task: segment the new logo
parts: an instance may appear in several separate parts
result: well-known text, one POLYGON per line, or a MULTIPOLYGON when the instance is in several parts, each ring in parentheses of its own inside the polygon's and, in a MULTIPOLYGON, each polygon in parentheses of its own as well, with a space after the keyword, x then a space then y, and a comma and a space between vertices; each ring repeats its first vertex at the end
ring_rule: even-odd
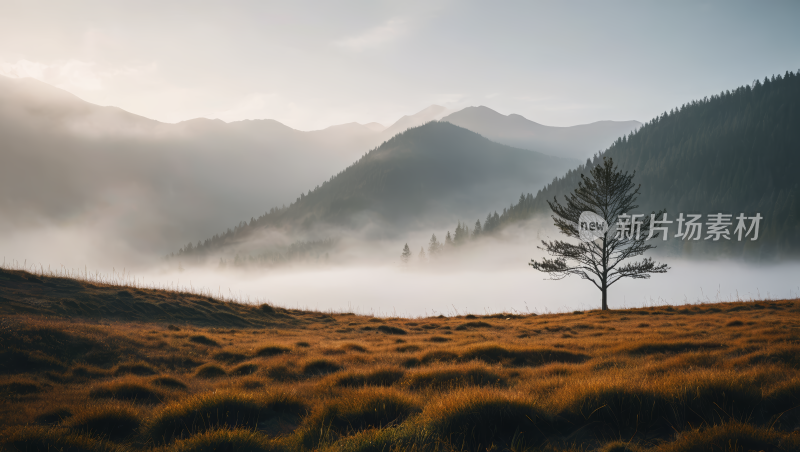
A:
POLYGON ((609 229, 608 224, 604 218, 593 212, 585 211, 580 214, 578 224, 578 228, 580 239, 585 242, 590 242, 603 237, 609 229))

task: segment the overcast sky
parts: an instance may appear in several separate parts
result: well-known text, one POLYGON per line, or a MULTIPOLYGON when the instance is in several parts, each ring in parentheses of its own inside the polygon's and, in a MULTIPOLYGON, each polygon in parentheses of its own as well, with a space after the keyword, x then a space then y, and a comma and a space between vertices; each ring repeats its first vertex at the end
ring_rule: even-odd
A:
POLYGON ((94 1, 46 2, 0 0, 0 75, 32 76, 67 90, 90 102, 117 107, 169 123, 203 116, 231 120, 272 118, 299 129, 309 130, 352 121, 389 123, 434 103, 453 108, 483 104, 504 114, 517 113, 546 125, 571 125, 605 119, 646 121, 661 112, 686 101, 752 82, 754 78, 800 69, 800 1, 747 2, 642 2, 476 2, 427 0, 420 2, 310 2, 94 1))

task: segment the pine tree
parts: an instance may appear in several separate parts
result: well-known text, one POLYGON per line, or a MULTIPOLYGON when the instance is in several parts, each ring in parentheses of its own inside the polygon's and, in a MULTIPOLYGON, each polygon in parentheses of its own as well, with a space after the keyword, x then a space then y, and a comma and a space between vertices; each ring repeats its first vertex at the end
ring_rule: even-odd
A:
POLYGON ((469 235, 469 230, 467 226, 459 221, 457 226, 455 232, 453 239, 453 243, 457 245, 462 245, 468 241, 469 235))
MULTIPOLYGON (((570 275, 576 275, 592 282, 602 293, 601 310, 608 310, 607 293, 609 287, 622 278, 649 279, 652 273, 666 273, 669 267, 646 258, 636 262, 622 262, 640 255, 656 247, 645 242, 650 237, 656 238, 660 235, 651 231, 651 218, 643 218, 637 231, 608 230, 595 240, 587 240, 577 228, 583 212, 592 212, 602 218, 606 225, 615 225, 620 215, 626 215, 638 207, 635 203, 641 189, 632 182, 634 175, 620 172, 610 159, 604 158, 602 164, 593 168, 588 177, 583 177, 577 188, 566 198, 566 206, 562 206, 556 199, 549 203, 555 224, 562 234, 582 241, 576 244, 558 240, 548 241, 543 240, 540 249, 547 252, 552 258, 543 257, 540 261, 532 260, 529 265, 536 270, 550 274, 552 279, 562 279, 570 275)), ((664 211, 654 214, 654 218, 662 218, 664 211)))
POLYGON ((424 262, 426 259, 426 254, 423 246, 422 248, 421 246, 420 251, 418 256, 419 260, 424 262))
POLYGON ((432 258, 438 255, 441 250, 442 245, 441 244, 438 240, 434 233, 433 233, 429 242, 429 246, 428 253, 432 258))
POLYGON ((446 235, 444 246, 447 248, 452 247, 453 243, 453 241, 450 232, 448 231, 446 235))
POLYGON ((479 237, 482 233, 482 229, 481 224, 479 219, 477 219, 475 224, 472 235, 473 239, 479 237))
POLYGON ((484 223, 482 232, 489 234, 495 232, 498 228, 500 224, 500 217, 496 211, 494 214, 488 214, 486 219, 484 223))
POLYGON ((412 253, 407 243, 406 243, 403 249, 401 256, 403 263, 407 264, 410 259, 412 255, 412 253))

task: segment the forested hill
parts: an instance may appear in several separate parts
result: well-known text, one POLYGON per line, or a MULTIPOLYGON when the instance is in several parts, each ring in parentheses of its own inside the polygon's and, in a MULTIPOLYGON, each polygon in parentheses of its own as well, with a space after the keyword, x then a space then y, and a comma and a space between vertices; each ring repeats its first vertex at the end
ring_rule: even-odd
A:
POLYGON ((574 161, 495 143, 475 133, 449 123, 434 121, 398 134, 364 156, 343 171, 301 196, 291 206, 273 209, 262 216, 240 224, 235 228, 194 245, 188 245, 181 250, 181 254, 207 251, 240 241, 254 231, 269 227, 294 231, 321 229, 330 227, 360 229, 372 224, 371 231, 381 233, 388 231, 404 232, 411 228, 428 226, 437 221, 441 224, 452 219, 473 217, 521 191, 541 187, 574 165, 574 161))
MULTIPOLYGON (((688 242, 672 239, 657 245, 668 250, 684 252, 698 251, 709 254, 747 255, 760 258, 795 256, 800 254, 800 114, 800 74, 788 73, 685 104, 650 121, 634 133, 616 140, 605 152, 568 173, 533 195, 524 196, 498 216, 500 226, 539 214, 551 214, 546 201, 557 197, 560 201, 577 186, 581 174, 604 157, 609 157, 622 169, 636 173, 635 181, 641 185, 640 208, 641 213, 666 208, 673 220, 680 214, 703 214, 704 223, 709 213, 762 215, 758 241, 688 242)), ((672 224, 672 234, 678 231, 672 224)))

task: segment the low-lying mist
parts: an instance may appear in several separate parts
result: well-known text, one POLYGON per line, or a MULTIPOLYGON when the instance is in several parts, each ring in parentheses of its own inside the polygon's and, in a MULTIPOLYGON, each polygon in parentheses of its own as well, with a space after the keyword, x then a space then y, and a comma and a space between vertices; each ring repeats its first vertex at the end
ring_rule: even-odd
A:
MULTIPOLYGON (((343 264, 320 262, 267 269, 191 267, 179 272, 174 271, 147 273, 145 278, 165 284, 202 285, 214 292, 252 302, 268 301, 278 306, 329 311, 346 311, 384 316, 409 316, 481 314, 501 312, 536 313, 599 309, 601 293, 589 282, 573 276, 556 282, 526 265, 531 258, 541 255, 533 242, 513 243, 489 240, 482 246, 467 250, 454 250, 448 255, 422 261, 415 254, 407 265, 400 262, 398 248, 381 263, 371 259, 343 264)), ((797 297, 800 292, 795 276, 800 272, 800 262, 768 265, 725 261, 698 261, 680 259, 664 259, 672 268, 667 274, 655 275, 650 280, 622 280, 609 290, 609 307, 615 308, 773 298, 797 297)))
MULTIPOLYGON (((146 286, 201 291, 223 298, 254 303, 268 302, 281 307, 390 316, 415 316, 479 314, 502 312, 537 313, 599 309, 600 293, 591 283, 574 276, 556 282, 527 266, 530 259, 543 256, 537 246, 541 239, 558 237, 545 223, 534 221, 492 237, 485 237, 445 249, 437 256, 429 256, 428 243, 432 232, 443 242, 446 231, 418 231, 400 240, 361 240, 358 235, 340 235, 328 253, 308 256, 278 265, 242 262, 234 264, 231 254, 209 256, 201 262, 179 259, 148 259, 121 245, 93 240, 92 234, 53 228, 38 238, 44 241, 58 239, 59 247, 36 247, 37 236, 28 236, 16 246, 4 242, 6 266, 26 266, 32 271, 64 268, 81 274, 119 276, 124 270, 127 280, 146 286), (413 254, 406 264, 401 260, 401 251, 407 242, 413 254), (426 256, 421 258, 420 248, 424 248, 426 256)), ((670 272, 645 280, 623 280, 610 288, 609 306, 615 308, 773 298, 797 297, 800 289, 796 281, 800 263, 792 262, 754 264, 728 260, 706 260, 655 255, 656 259, 671 265, 670 272)))

